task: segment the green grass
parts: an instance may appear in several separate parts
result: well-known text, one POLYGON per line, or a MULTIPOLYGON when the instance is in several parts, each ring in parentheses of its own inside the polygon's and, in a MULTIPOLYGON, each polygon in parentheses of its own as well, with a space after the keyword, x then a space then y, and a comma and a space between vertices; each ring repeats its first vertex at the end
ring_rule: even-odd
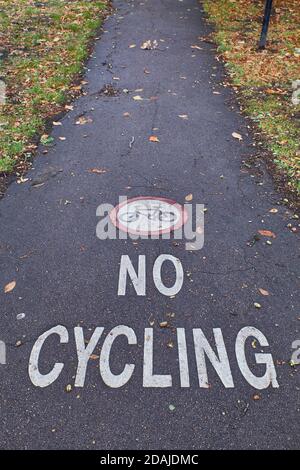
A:
POLYGON ((5 104, 0 106, 0 173, 10 173, 19 166, 25 153, 34 151, 33 138, 44 133, 47 121, 56 114, 64 110, 64 106, 70 96, 74 96, 80 92, 79 86, 73 86, 88 55, 90 40, 95 34, 108 10, 108 0, 74 0, 70 3, 63 0, 49 0, 43 3, 38 8, 33 0, 0 0, 0 51, 5 50, 5 59, 0 62, 0 78, 6 83, 7 97, 5 104))
POLYGON ((215 26, 214 38, 218 46, 218 53, 223 57, 232 85, 240 96, 243 109, 251 118, 261 132, 261 137, 265 142, 266 147, 270 150, 278 170, 286 176, 288 186, 295 193, 300 192, 300 125, 299 120, 300 106, 294 106, 291 101, 292 90, 291 85, 293 81, 300 78, 300 56, 295 52, 300 46, 300 2, 296 0, 273 0, 275 11, 270 23, 267 49, 262 52, 257 50, 264 7, 264 0, 258 0, 254 2, 250 0, 203 0, 204 7, 209 19, 215 26))

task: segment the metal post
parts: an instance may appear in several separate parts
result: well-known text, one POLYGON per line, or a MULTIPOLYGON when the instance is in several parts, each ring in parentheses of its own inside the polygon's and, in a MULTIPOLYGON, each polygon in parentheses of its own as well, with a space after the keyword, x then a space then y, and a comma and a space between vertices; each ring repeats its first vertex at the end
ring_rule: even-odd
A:
POLYGON ((272 8, 272 4, 273 0, 266 0, 264 15, 262 29, 259 44, 259 49, 264 49, 266 45, 267 36, 270 19, 272 8))

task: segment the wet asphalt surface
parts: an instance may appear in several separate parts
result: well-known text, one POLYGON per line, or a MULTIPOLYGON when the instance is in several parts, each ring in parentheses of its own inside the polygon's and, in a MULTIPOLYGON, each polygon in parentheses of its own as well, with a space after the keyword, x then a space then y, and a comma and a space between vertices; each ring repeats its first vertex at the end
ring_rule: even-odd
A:
MULTIPOLYGON (((85 94, 74 103, 74 107, 52 131, 56 143, 44 155, 42 147, 25 184, 12 183, 0 204, 0 306, 0 338, 7 345, 7 365, 0 365, 1 389, 0 447, 17 449, 149 449, 282 448, 293 449, 299 447, 299 369, 289 366, 293 340, 299 339, 299 258, 297 237, 286 225, 295 221, 286 206, 277 204, 280 198, 262 164, 258 160, 259 173, 241 163, 255 152, 247 123, 239 113, 231 89, 222 86, 223 70, 215 58, 214 46, 199 39, 210 32, 200 5, 194 0, 150 0, 125 2, 117 0, 115 13, 104 23, 104 31, 87 64, 85 94), (159 240, 152 241, 100 240, 96 238, 96 208, 102 203, 118 204, 118 196, 163 196, 184 204, 186 195, 191 193, 195 202, 205 204, 205 242, 202 251, 185 251, 185 241, 159 240), (137 364, 131 380, 121 389, 108 388, 100 377, 97 360, 90 359, 84 389, 73 388, 77 362, 73 328, 81 324, 88 339, 96 326, 104 327, 104 337, 114 325, 129 325, 137 334, 138 346, 129 346, 121 339, 115 342, 110 360, 112 370, 119 374, 124 366, 124 360, 137 364), (238 330, 247 325, 256 326, 267 337, 275 364, 280 387, 258 391, 249 385, 240 373, 234 353, 234 343, 238 330), (192 328, 201 328, 213 346, 212 328, 221 328, 228 352, 235 388, 225 389, 214 370, 208 366, 210 385, 207 389, 199 388, 192 342, 192 328), (30 352, 38 336, 58 324, 66 326, 70 337, 69 344, 60 345, 55 335, 48 339, 40 358, 41 372, 48 372, 55 362, 64 362, 64 368, 58 379, 43 390, 31 384, 27 371, 30 352), (156 290, 152 277, 152 264, 160 253, 169 253, 181 259, 185 274, 184 286, 174 299, 165 297, 156 290), (128 254, 135 264, 140 254, 147 256, 147 294, 138 298, 131 286, 124 298, 117 295, 119 262, 122 254, 128 254), (144 327, 154 327, 154 360, 157 373, 173 375, 173 385, 169 389, 143 388, 142 377, 144 327), (175 329, 185 327, 189 354, 191 387, 180 388, 175 329), (159 41, 156 50, 141 50, 141 44, 149 39, 159 41), (260 229, 271 230, 277 238, 260 237, 251 242, 260 229), (4 294, 3 287, 14 279, 17 284, 12 292, 4 294), (116 91, 110 96, 102 93, 104 85, 112 85, 116 91), (158 323, 165 320, 173 327, 161 329, 158 323), (91 168, 107 169, 103 174, 90 173, 91 168), (232 138, 232 132, 241 133, 243 141, 232 138), (157 135, 160 142, 148 142, 151 135, 157 135), (89 122, 75 125, 81 115, 89 122), (267 289, 269 296, 261 296, 259 288, 267 289), (25 313, 25 318, 17 320, 19 313, 25 313), (254 308, 254 302, 261 303, 261 308, 254 308), (138 95, 144 99, 140 101, 132 99, 138 95), (278 213, 268 212, 275 207, 278 213)), ((253 362, 254 347, 248 343, 247 350, 253 362)), ((165 271, 166 278, 172 279, 172 272, 165 271)))

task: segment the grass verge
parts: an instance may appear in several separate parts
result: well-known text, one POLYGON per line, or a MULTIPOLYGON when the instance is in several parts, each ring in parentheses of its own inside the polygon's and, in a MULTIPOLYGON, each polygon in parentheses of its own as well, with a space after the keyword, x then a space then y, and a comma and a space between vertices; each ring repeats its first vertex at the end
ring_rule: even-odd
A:
POLYGON ((36 147, 37 137, 44 133, 49 118, 64 111, 66 101, 80 93, 82 84, 77 81, 84 62, 88 56, 90 41, 96 33, 109 9, 109 0, 46 0, 42 1, 22 0, 0 0, 0 174, 7 174, 26 166, 26 160, 30 158, 36 147))
MULTIPOLYGON (((203 4, 209 20, 215 25, 214 39, 218 46, 218 52, 223 58, 233 86, 240 96, 242 108, 251 118, 257 126, 264 137, 264 143, 271 152, 277 173, 283 175, 290 190, 297 196, 300 192, 300 105, 292 103, 292 83, 300 78, 300 0, 275 0, 269 29, 267 48, 260 52, 257 48, 261 29, 265 0, 203 0, 203 4)), ((300 90, 298 96, 300 101, 300 90)))

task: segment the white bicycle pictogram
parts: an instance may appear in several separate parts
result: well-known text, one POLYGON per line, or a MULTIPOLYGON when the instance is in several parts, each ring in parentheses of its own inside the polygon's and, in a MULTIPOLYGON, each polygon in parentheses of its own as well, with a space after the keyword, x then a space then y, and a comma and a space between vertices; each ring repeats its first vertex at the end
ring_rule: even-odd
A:
POLYGON ((158 208, 148 208, 142 207, 144 208, 135 208, 135 210, 132 210, 119 215, 119 220, 123 222, 128 223, 135 222, 142 219, 150 221, 161 222, 170 222, 170 223, 174 222, 177 218, 176 214, 174 212, 166 211, 162 209, 158 208))

